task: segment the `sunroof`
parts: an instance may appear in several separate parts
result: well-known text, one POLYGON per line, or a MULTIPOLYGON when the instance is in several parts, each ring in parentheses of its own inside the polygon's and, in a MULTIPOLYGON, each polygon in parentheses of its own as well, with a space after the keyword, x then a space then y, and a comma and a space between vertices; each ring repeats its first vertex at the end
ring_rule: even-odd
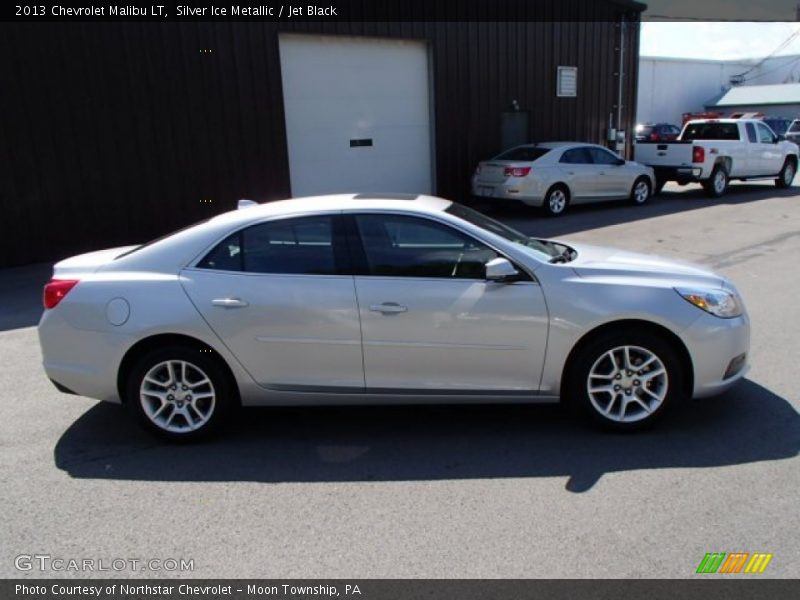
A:
POLYGON ((415 200, 419 198, 419 195, 415 194, 390 193, 372 194, 363 193, 354 195, 354 199, 377 200, 415 200))

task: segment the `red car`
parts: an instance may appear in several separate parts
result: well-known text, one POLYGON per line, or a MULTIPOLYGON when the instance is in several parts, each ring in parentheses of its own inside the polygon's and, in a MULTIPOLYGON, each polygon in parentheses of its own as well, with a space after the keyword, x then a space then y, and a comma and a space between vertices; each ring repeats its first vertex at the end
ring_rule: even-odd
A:
POLYGON ((636 125, 635 138, 637 142, 649 141, 653 142, 666 141, 675 141, 682 130, 678 127, 668 123, 648 123, 636 125))

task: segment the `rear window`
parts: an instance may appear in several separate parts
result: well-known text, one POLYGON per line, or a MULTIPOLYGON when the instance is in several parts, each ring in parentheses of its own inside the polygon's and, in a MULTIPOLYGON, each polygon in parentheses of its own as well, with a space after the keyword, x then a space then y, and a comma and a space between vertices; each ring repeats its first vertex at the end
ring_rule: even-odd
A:
POLYGON ((528 147, 519 147, 511 149, 496 156, 494 160, 520 161, 531 162, 537 160, 546 154, 551 150, 544 148, 530 146, 528 147))
POLYGON ((686 141, 699 140, 739 140, 738 124, 734 123, 727 123, 715 122, 713 123, 700 123, 687 125, 682 136, 682 140, 686 141))

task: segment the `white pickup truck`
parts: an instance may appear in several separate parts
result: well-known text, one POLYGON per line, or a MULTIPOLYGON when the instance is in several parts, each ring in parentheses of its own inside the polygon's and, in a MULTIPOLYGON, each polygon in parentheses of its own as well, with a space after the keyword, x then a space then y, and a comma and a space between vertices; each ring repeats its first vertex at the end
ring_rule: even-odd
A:
POLYGON ((634 161, 653 167, 656 178, 656 193, 668 181, 675 181, 682 185, 692 182, 700 182, 711 197, 718 197, 724 195, 730 180, 774 179, 778 188, 785 188, 791 185, 797 171, 799 150, 797 145, 778 136, 762 121, 755 119, 706 119, 687 122, 677 140, 673 142, 637 142, 634 151, 634 161))

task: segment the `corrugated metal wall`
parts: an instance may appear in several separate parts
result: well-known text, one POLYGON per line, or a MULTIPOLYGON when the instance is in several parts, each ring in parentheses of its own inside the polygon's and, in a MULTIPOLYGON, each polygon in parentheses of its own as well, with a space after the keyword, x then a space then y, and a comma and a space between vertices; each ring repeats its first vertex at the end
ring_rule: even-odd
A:
MULTIPOLYGON (((517 22, 395 23, 389 22, 261 23, 70 23, 6 24, 0 40, 0 226, 0 267, 55 259, 91 249, 142 241, 230 208, 241 196, 264 201, 288 196, 289 183, 278 44, 279 31, 428 39, 432 56, 437 194, 465 200, 475 163, 500 150, 501 115, 516 99, 521 110, 531 110, 531 140, 574 139, 603 142, 609 113, 616 113, 619 29, 617 4, 586 0, 530 3, 536 10, 521 7, 517 22), (556 65, 579 66, 578 98, 555 97, 556 65), (560 17, 577 21, 549 22, 556 4, 560 17)), ((625 125, 632 132, 635 108, 638 47, 638 22, 629 27, 626 46, 625 125)), ((477 5, 476 18, 491 18, 492 4, 477 5)))

